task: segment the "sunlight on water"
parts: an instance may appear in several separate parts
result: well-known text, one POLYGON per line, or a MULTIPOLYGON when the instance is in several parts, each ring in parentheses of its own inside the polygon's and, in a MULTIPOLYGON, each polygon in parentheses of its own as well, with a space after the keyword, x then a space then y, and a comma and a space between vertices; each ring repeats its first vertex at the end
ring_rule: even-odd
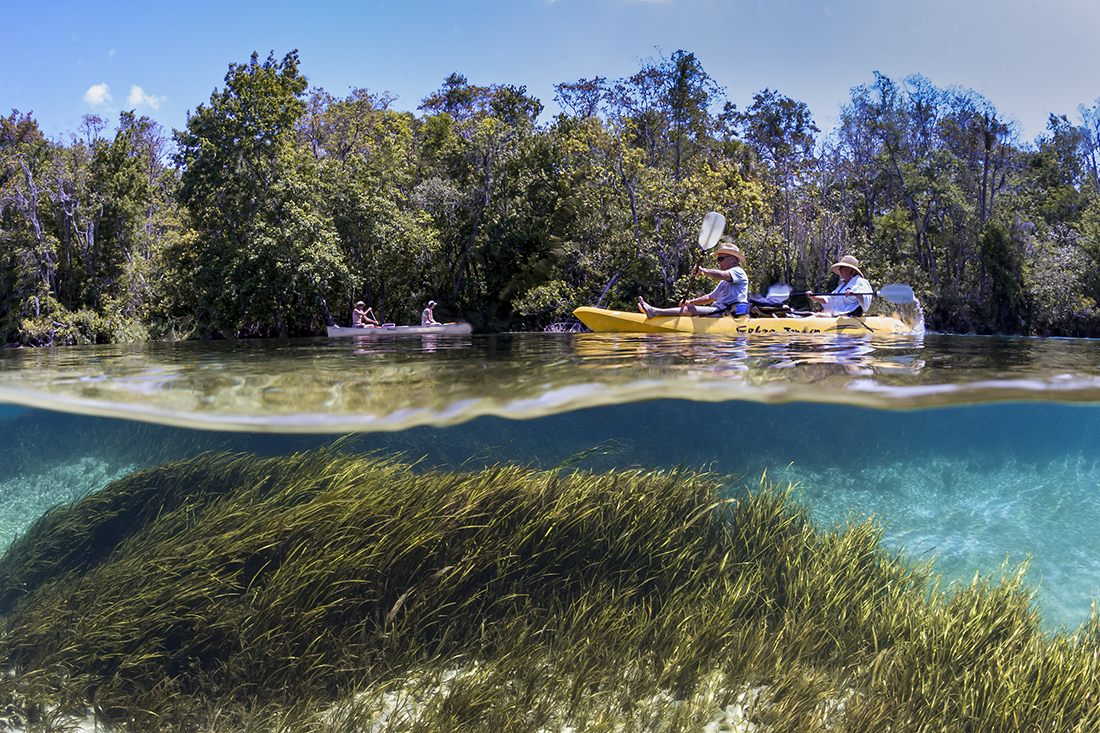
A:
POLYGON ((548 468, 564 464, 602 471, 631 466, 662 468, 685 465, 731 476, 731 492, 758 485, 761 476, 796 485, 795 494, 825 527, 871 514, 883 523, 885 542, 921 559, 932 559, 948 583, 1030 560, 1030 577, 1050 623, 1074 626, 1087 619, 1100 579, 1100 512, 1095 501, 1100 480, 1100 346, 1086 341, 929 336, 925 338, 704 338, 601 334, 524 334, 428 339, 150 344, 0 352, 0 425, 7 438, 0 460, 0 543, 5 544, 51 507, 97 489, 133 470, 213 449, 268 453, 302 450, 357 432, 350 449, 403 455, 433 465, 473 468, 496 463, 519 463, 548 468))
POLYGON ((802 471, 793 466, 784 476, 806 488, 797 494, 813 508, 814 517, 827 526, 839 523, 851 516, 874 515, 885 524, 884 541, 918 558, 935 560, 935 569, 949 581, 969 582, 976 572, 987 576, 1007 562, 1009 569, 1027 561, 1030 581, 1041 590, 1041 603, 1049 620, 1075 626, 1088 618, 1094 595, 1100 592, 1100 554, 1093 549, 1100 545, 1100 513, 1094 499, 1100 480, 1100 471, 1095 462, 1075 455, 1037 467, 1010 460, 995 469, 974 466, 970 461, 937 460, 922 464, 870 465, 860 470, 802 471))
POLYGON ((821 402, 893 409, 1011 400, 1100 401, 1100 350, 1087 341, 890 336, 867 338, 798 335, 719 338, 636 334, 520 334, 484 336, 296 340, 289 342, 183 342, 0 351, 0 402, 206 429, 270 432, 331 433, 406 429, 420 425, 457 425, 484 414, 529 419, 589 407, 667 397, 696 401, 821 402))
POLYGON ((87 455, 72 462, 53 466, 41 473, 29 472, 0 481, 0 548, 5 547, 29 525, 57 504, 71 502, 104 487, 111 482, 122 478, 138 468, 134 464, 114 468, 94 455, 87 455))

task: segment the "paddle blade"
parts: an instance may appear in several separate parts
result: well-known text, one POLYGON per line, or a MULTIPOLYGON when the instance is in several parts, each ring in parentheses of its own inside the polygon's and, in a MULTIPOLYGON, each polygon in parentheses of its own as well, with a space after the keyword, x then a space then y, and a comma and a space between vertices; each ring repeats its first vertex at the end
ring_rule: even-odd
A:
POLYGON ((915 296, 911 287, 906 284, 889 284, 884 286, 876 293, 881 297, 893 303, 899 304, 906 303, 910 303, 915 301, 915 296))
POLYGON ((770 299, 781 300, 786 300, 791 294, 792 290, 790 286, 785 284, 774 284, 767 290, 766 297, 770 299))
POLYGON ((725 228, 725 216, 717 212, 711 211, 704 216, 699 235, 699 246, 704 250, 710 250, 716 245, 725 228))

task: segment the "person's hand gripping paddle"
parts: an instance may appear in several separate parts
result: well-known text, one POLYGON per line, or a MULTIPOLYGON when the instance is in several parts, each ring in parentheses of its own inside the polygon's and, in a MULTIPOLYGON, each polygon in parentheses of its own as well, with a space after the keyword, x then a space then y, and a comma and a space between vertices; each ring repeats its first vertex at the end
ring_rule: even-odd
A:
POLYGON ((684 296, 680 302, 684 303, 689 299, 695 277, 695 270, 700 264, 703 254, 716 246, 725 228, 725 216, 712 210, 704 216, 698 239, 700 251, 697 255, 695 263, 692 269, 692 275, 690 279, 684 296))

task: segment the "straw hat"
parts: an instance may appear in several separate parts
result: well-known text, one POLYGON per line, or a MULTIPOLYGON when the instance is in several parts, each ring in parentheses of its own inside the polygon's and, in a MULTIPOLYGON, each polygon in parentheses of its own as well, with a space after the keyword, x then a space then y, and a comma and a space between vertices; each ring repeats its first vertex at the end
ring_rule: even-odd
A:
POLYGON ((724 254, 734 256, 738 261, 739 266, 745 262, 745 256, 737 246, 730 241, 730 237, 727 236, 722 239, 720 244, 714 252, 716 257, 724 254))
POLYGON ((840 275, 839 269, 842 267, 849 267, 853 269, 859 277, 863 277, 863 274, 860 269, 858 260, 854 257, 850 255, 845 255, 839 262, 835 263, 829 268, 831 272, 840 275))

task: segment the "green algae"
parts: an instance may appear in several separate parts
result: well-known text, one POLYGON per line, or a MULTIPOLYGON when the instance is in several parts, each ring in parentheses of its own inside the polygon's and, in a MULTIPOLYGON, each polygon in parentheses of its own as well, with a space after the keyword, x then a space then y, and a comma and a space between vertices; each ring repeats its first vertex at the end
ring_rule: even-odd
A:
POLYGON ((1017 573, 944 591, 931 582, 931 568, 882 549, 879 528, 868 520, 828 531, 815 526, 784 489, 764 483, 750 489, 727 477, 688 470, 593 473, 502 465, 475 472, 434 470, 384 457, 347 455, 337 446, 273 459, 247 454, 213 453, 139 472, 42 517, 0 557, 0 657, 13 673, 0 680, 0 701, 9 719, 62 730, 65 714, 82 713, 125 730, 700 730, 713 715, 756 689, 746 718, 765 730, 1087 730, 1100 724, 1096 616, 1074 633, 1049 634, 1017 573))

